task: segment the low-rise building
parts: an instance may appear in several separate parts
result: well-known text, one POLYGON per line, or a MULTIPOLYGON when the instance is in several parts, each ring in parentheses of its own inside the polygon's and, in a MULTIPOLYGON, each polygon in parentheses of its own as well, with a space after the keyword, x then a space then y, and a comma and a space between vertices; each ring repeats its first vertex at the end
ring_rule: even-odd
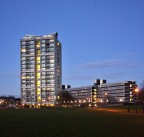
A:
POLYGON ((125 81, 125 82, 109 83, 111 84, 103 83, 98 85, 95 83, 96 84, 98 89, 97 96, 97 102, 108 102, 112 104, 117 103, 130 103, 134 102, 135 97, 135 93, 134 91, 137 86, 135 81, 125 81))
MULTIPOLYGON (((72 102, 76 105, 80 105, 84 104, 87 106, 97 106, 100 104, 117 104, 132 103, 134 102, 135 96, 134 89, 137 88, 136 82, 134 81, 129 81, 113 83, 106 83, 106 80, 101 80, 97 79, 94 83, 94 84, 90 86, 86 86, 74 88, 70 88, 70 86, 65 87, 63 84, 63 91, 66 91, 71 94, 74 99, 74 102, 72 102)), ((71 102, 70 100, 69 102, 71 102)))

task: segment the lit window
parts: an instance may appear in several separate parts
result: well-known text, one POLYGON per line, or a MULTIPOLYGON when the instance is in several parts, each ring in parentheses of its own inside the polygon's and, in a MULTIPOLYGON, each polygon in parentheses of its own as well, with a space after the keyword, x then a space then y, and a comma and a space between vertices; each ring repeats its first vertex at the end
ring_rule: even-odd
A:
POLYGON ((40 86, 40 80, 37 81, 37 86, 40 86))
POLYGON ((37 88, 37 94, 40 94, 40 88, 37 88))
POLYGON ((124 99, 120 99, 120 102, 124 101, 122 100, 124 99))
POLYGON ((40 46, 40 41, 38 41, 36 46, 39 48, 40 46))
POLYGON ((40 70, 40 65, 37 65, 37 70, 40 70))
POLYGON ((39 96, 37 96, 37 102, 41 102, 41 97, 39 96))
POLYGON ((39 43, 38 45, 37 43, 37 47, 40 47, 39 43))
POLYGON ((50 60, 50 63, 54 63, 54 60, 50 60))
POLYGON ((26 79, 26 77, 24 76, 22 76, 22 79, 26 79))
POLYGON ((40 50, 37 50, 37 55, 41 54, 40 53, 40 50))
POLYGON ((26 52, 26 49, 21 49, 21 52, 26 52))
POLYGON ((130 86, 131 87, 132 87, 131 83, 130 86))
POLYGON ((37 73, 37 78, 40 78, 40 73, 37 73))

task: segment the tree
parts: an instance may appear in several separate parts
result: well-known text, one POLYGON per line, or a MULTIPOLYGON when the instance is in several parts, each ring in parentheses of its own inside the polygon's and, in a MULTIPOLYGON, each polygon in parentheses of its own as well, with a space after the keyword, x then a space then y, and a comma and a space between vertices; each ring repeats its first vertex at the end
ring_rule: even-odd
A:
POLYGON ((64 101, 65 102, 68 102, 76 100, 74 98, 68 91, 64 90, 65 91, 61 91, 58 95, 58 103, 62 105, 64 101))
POLYGON ((141 85, 141 89, 144 90, 144 81, 139 85, 141 85))
POLYGON ((139 100, 140 100, 144 102, 144 80, 141 84, 140 82, 140 91, 138 95, 139 100))

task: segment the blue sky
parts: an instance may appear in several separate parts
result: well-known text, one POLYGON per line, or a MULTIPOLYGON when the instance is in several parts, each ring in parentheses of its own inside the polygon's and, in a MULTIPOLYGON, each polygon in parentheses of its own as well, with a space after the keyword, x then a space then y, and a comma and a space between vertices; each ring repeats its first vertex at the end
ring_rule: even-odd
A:
POLYGON ((20 0, 5 0, 0 2, 1 7, 0 10, 0 63, 1 61, 0 70, 0 95, 20 95, 20 39, 26 34, 42 35, 57 32, 59 33, 59 39, 62 44, 62 54, 63 84, 69 84, 73 87, 88 85, 92 84, 94 80, 98 78, 103 79, 107 79, 107 82, 116 82, 130 80, 135 80, 138 84, 144 80, 144 0, 20 0))

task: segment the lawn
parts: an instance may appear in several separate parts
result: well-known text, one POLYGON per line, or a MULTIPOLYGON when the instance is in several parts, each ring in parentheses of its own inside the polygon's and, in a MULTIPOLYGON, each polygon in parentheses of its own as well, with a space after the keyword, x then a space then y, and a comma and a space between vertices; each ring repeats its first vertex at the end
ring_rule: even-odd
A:
POLYGON ((144 115, 142 114, 117 113, 100 110, 85 108, 69 108, 63 109, 59 108, 55 108, 53 109, 24 109, 0 110, 0 137, 144 137, 144 115))

